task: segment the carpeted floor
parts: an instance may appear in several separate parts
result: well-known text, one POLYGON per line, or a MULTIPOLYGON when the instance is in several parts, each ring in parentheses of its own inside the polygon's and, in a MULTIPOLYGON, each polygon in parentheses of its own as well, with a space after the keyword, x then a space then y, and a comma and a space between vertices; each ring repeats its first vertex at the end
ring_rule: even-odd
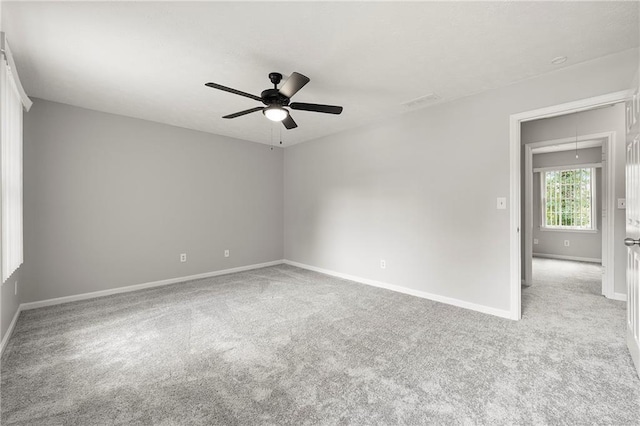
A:
POLYGON ((3 357, 1 371, 2 425, 88 425, 105 424, 175 425, 179 424, 266 425, 341 424, 355 425, 392 424, 572 424, 637 425, 640 421, 640 384, 624 342, 625 304, 600 297, 600 268, 595 265, 536 259, 534 266, 535 285, 523 290, 523 321, 516 322, 350 282, 285 265, 275 267, 23 312, 3 357))

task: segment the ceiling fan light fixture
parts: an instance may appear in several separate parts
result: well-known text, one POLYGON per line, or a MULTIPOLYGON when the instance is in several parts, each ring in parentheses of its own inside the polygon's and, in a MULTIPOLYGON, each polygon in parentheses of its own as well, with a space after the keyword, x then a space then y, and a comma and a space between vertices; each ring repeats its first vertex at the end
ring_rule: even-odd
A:
POLYGON ((284 120, 289 114, 288 110, 280 106, 276 105, 272 105, 263 109, 263 114, 270 120, 276 122, 280 122, 284 120))

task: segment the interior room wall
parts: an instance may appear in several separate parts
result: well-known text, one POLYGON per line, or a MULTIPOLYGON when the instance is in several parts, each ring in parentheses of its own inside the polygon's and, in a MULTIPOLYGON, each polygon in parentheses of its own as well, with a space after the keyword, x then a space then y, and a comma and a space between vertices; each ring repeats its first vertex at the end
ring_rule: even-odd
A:
POLYGON ((23 280, 26 286, 22 302, 37 301, 281 260, 283 255, 283 151, 279 148, 185 129, 36 99, 24 123, 25 268, 23 280), (180 263, 180 253, 187 253, 187 262, 180 263), (230 257, 224 258, 224 249, 230 249, 230 257))
MULTIPOLYGON (((21 282, 22 268, 22 267, 15 271, 4 284, 3 282, 0 293, 0 340, 4 339, 6 333, 19 307, 19 299, 20 289, 18 289, 18 294, 16 294, 15 289, 16 282, 21 282)), ((2 14, 2 0, 0 0, 0 31, 2 31, 2 22, 1 18, 2 14)))
MULTIPOLYGON (((577 130, 579 135, 584 135, 615 131, 614 149, 615 157, 615 166, 614 199, 625 198, 625 141, 626 137, 625 120, 625 105, 621 103, 613 106, 557 117, 523 123, 521 130, 521 138, 523 144, 535 142, 575 137, 577 130)), ((614 261, 614 293, 626 294, 626 248, 622 242, 625 237, 625 209, 616 209, 614 213, 614 239, 621 243, 615 244, 614 261)), ((635 63, 627 81, 631 81, 636 70, 635 63)))
MULTIPOLYGON (((541 190, 542 189, 541 172, 533 173, 533 235, 534 243, 533 250, 534 256, 538 255, 565 256, 586 260, 586 259, 601 261, 602 257, 602 168, 595 168, 595 217, 594 217, 596 232, 579 232, 552 230, 542 230, 542 223, 541 190), (570 242, 568 248, 563 244, 566 239, 570 242)), ((579 158, 575 159, 576 151, 568 151, 548 153, 534 154, 532 161, 534 168, 543 167, 568 166, 578 164, 589 164, 600 163, 602 158, 601 147, 590 148, 577 150, 579 158)))
POLYGON ((387 119, 353 130, 290 147, 285 150, 285 258, 302 264, 450 298, 506 312, 510 309, 510 283, 509 210, 496 210, 496 198, 509 195, 509 116, 516 113, 627 89, 636 69, 639 52, 632 50, 569 67, 508 86, 387 119), (386 270, 380 267, 380 259, 386 260, 386 270))
POLYGON ((21 267, 13 273, 2 285, 1 292, 1 304, 2 302, 0 323, 1 335, 0 340, 4 338, 7 331, 19 307, 20 302, 19 297, 19 293, 16 293, 16 283, 20 284, 22 272, 21 273, 23 267, 21 267))

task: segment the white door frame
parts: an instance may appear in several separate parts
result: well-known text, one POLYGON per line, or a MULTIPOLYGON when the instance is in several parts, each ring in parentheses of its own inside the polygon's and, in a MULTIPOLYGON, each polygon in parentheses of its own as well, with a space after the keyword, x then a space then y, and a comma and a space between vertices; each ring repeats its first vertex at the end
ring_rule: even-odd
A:
POLYGON ((588 110, 598 107, 625 101, 633 97, 633 90, 625 90, 599 96, 542 108, 510 115, 510 232, 510 318, 516 320, 521 319, 521 288, 522 282, 521 273, 521 209, 521 123, 538 119, 548 118, 588 110))
MULTIPOLYGON (((602 263, 603 267, 602 286, 602 294, 608 298, 615 298, 614 291, 614 219, 616 202, 614 189, 615 177, 615 132, 603 132, 578 136, 577 141, 596 140, 603 140, 602 151, 604 155, 601 160, 603 185, 598 187, 602 189, 602 208, 598 213, 602 218, 602 263)), ((554 140, 535 142, 523 145, 524 151, 525 173, 525 218, 524 233, 525 247, 524 258, 525 284, 530 285, 532 281, 532 271, 533 197, 533 172, 532 161, 534 148, 554 145, 571 144, 576 143, 576 137, 568 137, 554 140)))

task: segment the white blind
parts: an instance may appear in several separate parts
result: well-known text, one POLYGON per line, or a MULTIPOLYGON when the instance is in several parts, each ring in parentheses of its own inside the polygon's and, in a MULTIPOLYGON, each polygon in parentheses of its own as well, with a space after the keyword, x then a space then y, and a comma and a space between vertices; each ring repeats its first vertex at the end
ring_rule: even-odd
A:
POLYGON ((1 233, 2 283, 4 283, 23 262, 23 192, 22 169, 23 114, 21 98, 12 72, 4 60, 0 60, 0 138, 1 182, 1 233))
POLYGON ((590 230, 596 229, 592 219, 595 208, 593 181, 595 177, 595 171, 592 167, 575 169, 548 171, 544 172, 542 192, 543 200, 543 226, 550 228, 560 228, 590 230))

